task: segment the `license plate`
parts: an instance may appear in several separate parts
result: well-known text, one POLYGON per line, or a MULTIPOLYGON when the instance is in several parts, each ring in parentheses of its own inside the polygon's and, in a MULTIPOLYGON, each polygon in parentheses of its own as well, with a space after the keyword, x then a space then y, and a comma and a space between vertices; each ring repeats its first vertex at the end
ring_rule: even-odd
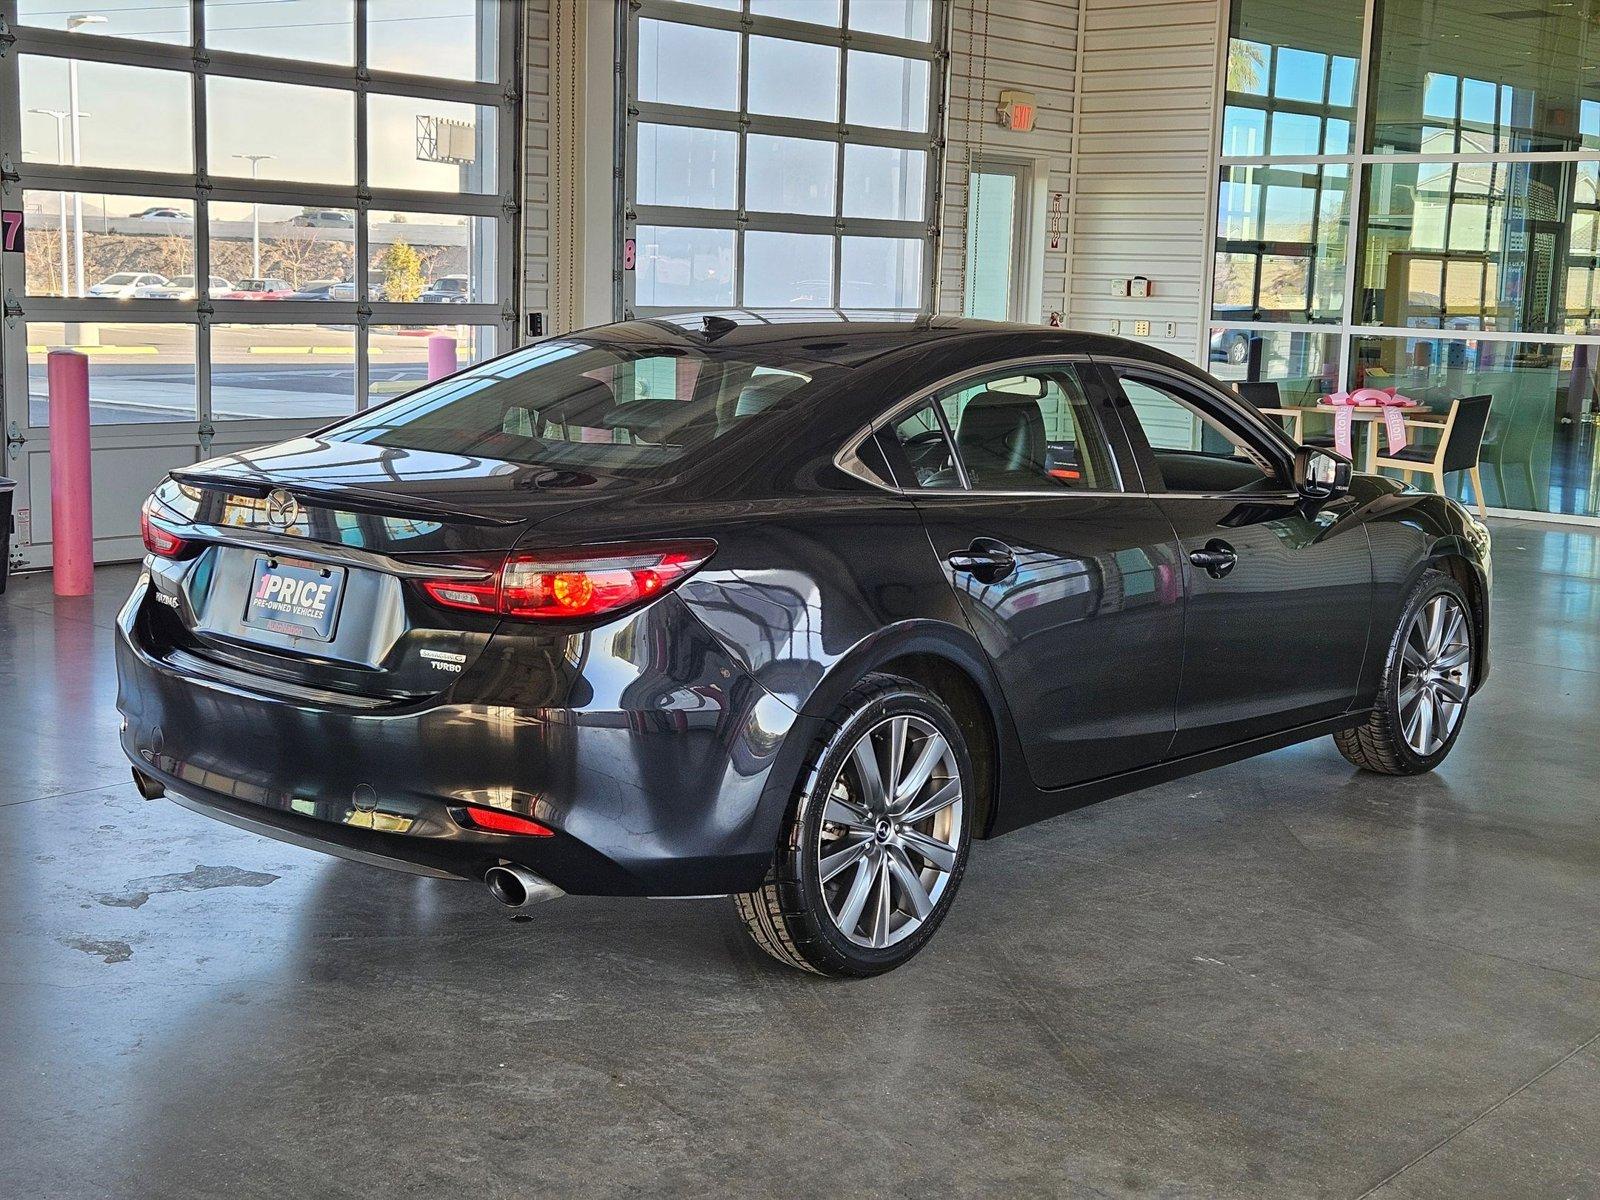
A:
POLYGON ((306 637, 326 641, 332 637, 345 578, 344 568, 279 558, 259 557, 256 561, 244 623, 291 636, 306 637))

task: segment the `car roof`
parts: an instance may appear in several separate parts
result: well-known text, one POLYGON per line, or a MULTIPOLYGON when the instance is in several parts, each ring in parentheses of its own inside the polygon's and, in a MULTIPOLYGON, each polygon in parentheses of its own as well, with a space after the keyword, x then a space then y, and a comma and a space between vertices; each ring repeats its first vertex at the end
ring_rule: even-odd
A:
POLYGON ((849 311, 716 309, 640 319, 576 331, 568 338, 642 350, 651 346, 720 351, 753 361, 774 363, 810 361, 852 368, 901 356, 917 356, 935 348, 943 352, 969 351, 978 361, 993 356, 1089 354, 1188 366, 1175 356, 1133 340, 1079 330, 1020 323, 989 321, 947 315, 849 311))

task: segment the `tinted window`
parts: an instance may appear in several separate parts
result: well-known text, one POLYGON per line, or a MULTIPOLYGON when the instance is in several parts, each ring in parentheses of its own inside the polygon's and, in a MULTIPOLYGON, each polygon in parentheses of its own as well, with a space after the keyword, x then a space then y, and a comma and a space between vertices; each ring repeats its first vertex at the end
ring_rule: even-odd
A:
POLYGON ((933 489, 961 489, 962 482, 954 461, 952 449, 939 418, 931 404, 924 403, 890 426, 890 433, 901 449, 905 462, 897 471, 897 479, 906 488, 933 489), (909 464, 910 478, 898 478, 906 473, 905 464, 909 464))
POLYGON ((359 416, 325 435, 334 439, 527 463, 646 473, 682 458, 798 397, 812 380, 808 372, 668 349, 634 352, 567 342, 547 342, 483 364, 359 416))
POLYGON ((969 384, 940 397, 940 403, 973 490, 1032 491, 1060 489, 1114 490, 1117 485, 1109 457, 1093 434, 1085 400, 1075 372, 1064 370, 997 377, 969 384))
POLYGON ((1150 483, 1177 492, 1222 493, 1253 490, 1278 484, 1271 460, 1256 443, 1204 411, 1195 398, 1179 387, 1151 378, 1137 378, 1122 373, 1121 386, 1131 405, 1131 413, 1148 441, 1162 479, 1150 483))

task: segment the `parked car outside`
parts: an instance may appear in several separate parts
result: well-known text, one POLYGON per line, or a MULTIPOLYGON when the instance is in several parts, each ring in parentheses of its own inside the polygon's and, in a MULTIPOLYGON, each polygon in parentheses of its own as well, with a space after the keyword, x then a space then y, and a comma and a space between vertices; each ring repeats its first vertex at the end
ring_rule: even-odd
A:
POLYGON ((88 289, 87 294, 94 297, 126 299, 136 297, 141 290, 164 285, 169 281, 164 275, 151 272, 118 272, 107 277, 88 289))
MULTIPOLYGON (((191 275, 179 275, 171 278, 166 284, 149 286, 140 289, 136 294, 138 298, 191 300, 197 298, 196 276, 191 275)), ((234 285, 222 276, 210 276, 209 295, 218 296, 233 289, 234 285)))
POLYGON ((434 280, 418 297, 419 301, 431 303, 466 303, 469 298, 469 277, 464 274, 442 276, 434 280))
POLYGON ((292 295, 295 289, 291 283, 280 278, 270 277, 259 279, 243 279, 231 290, 217 298, 233 300, 282 300, 292 295))
POLYGON ((309 283, 292 293, 288 299, 325 301, 333 298, 331 294, 340 281, 328 279, 329 280, 316 280, 309 283))
MULTIPOLYGON (((354 280, 347 280, 337 283, 330 291, 329 298, 333 300, 349 302, 357 299, 357 287, 354 280)), ((384 289, 385 275, 374 272, 369 274, 368 280, 370 299, 380 301, 384 299, 384 289)))
POLYGON ((294 441, 174 470, 144 506, 145 568, 117 621, 121 738, 141 791, 283 839, 375 864, 480 883, 514 908, 564 893, 732 897, 739 924, 776 960, 826 976, 870 976, 903 964, 927 944, 954 902, 973 842, 1139 788, 1328 734, 1356 768, 1402 777, 1433 771, 1450 753, 1489 667, 1490 535, 1458 502, 1380 476, 1352 475, 1347 458, 1297 443, 1214 377, 1142 342, 1063 330, 935 317, 906 321, 778 321, 717 315, 631 322, 534 343, 294 441), (1284 630, 1316 630, 1286 654, 1284 630))
POLYGON ((354 224, 353 214, 338 210, 308 210, 294 217, 290 224, 299 227, 312 227, 353 228, 354 224))

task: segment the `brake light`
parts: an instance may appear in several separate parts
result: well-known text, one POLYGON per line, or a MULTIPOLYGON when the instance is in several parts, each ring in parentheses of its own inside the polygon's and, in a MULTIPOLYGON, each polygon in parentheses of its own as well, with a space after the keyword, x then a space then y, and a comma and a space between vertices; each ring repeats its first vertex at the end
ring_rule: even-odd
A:
POLYGON ((468 823, 478 828, 495 832, 541 837, 554 837, 554 831, 528 818, 502 810, 469 806, 460 810, 468 823))
POLYGON ((153 516, 154 496, 147 498, 141 509, 141 532, 144 546, 151 554, 170 559, 181 559, 193 552, 194 544, 158 524, 153 516))
POLYGON ((661 595, 704 565, 716 548, 714 540, 695 540, 679 542, 599 546, 578 549, 513 553, 482 580, 438 579, 422 580, 421 586, 432 600, 442 606, 532 620, 591 617, 619 611, 661 595))

